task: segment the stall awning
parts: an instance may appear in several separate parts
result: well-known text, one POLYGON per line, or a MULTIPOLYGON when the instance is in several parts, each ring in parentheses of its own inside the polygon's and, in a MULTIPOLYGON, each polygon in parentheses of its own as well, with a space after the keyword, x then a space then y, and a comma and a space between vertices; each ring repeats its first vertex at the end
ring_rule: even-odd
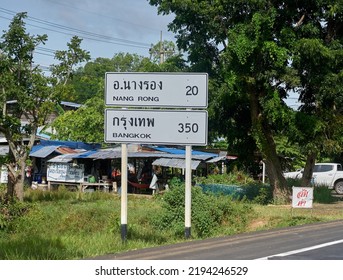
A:
POLYGON ((221 161, 228 160, 232 160, 237 159, 237 156, 219 156, 221 157, 216 157, 206 161, 206 163, 215 163, 221 161))
MULTIPOLYGON (((186 164, 185 159, 167 158, 161 158, 157 159, 151 164, 154 165, 166 167, 181 168, 185 168, 186 164)), ((191 166, 192 170, 196 170, 201 161, 196 160, 192 160, 191 162, 191 166)))
POLYGON ((49 160, 48 161, 48 162, 61 163, 65 163, 72 162, 74 157, 75 157, 75 154, 62 154, 64 155, 59 155, 49 160))
MULTIPOLYGON (((176 158, 184 158, 185 156, 185 149, 181 149, 166 147, 159 147, 151 146, 149 147, 153 149, 165 153, 167 153, 175 157, 176 158)), ((218 156, 218 155, 214 153, 210 153, 201 151, 192 150, 192 158, 194 159, 201 160, 205 160, 218 156)))

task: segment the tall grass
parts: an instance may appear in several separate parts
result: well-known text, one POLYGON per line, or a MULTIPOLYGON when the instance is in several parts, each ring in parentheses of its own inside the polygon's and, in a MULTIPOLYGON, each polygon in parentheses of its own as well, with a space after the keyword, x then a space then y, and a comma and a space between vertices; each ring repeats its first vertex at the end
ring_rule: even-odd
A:
MULTIPOLYGON (((179 209, 178 219, 171 227, 158 225, 158 217, 169 216, 171 212, 176 213, 173 208, 166 212, 165 198, 175 196, 173 202, 185 196, 183 191, 177 197, 176 194, 181 188, 173 190, 163 196, 129 196, 128 203, 128 241, 124 244, 121 239, 120 209, 121 205, 120 197, 114 194, 98 192, 88 193, 71 192, 61 187, 61 190, 51 192, 34 190, 27 190, 25 194, 25 204, 29 209, 25 215, 19 215, 9 222, 0 232, 0 259, 81 259, 103 254, 114 253, 134 249, 173 243, 184 241, 184 209, 179 209)), ((245 211, 241 204, 237 204, 226 197, 220 201, 198 191, 193 197, 192 220, 193 238, 200 238, 218 235, 222 232, 230 233, 244 231, 253 210, 245 211)))
MULTIPOLYGON (((3 218, 3 225, 0 229, 0 259, 30 259, 34 260, 51 259, 81 259, 99 255, 180 242, 184 241, 184 187, 181 182, 176 182, 170 192, 156 196, 139 196, 129 195, 128 202, 128 231, 127 242, 123 243, 120 236, 121 228, 120 220, 121 212, 121 201, 119 196, 115 194, 99 192, 87 193, 71 192, 64 188, 54 191, 25 190, 25 202, 8 205, 0 204, 0 224, 3 218)), ((208 237, 226 235, 247 231, 343 218, 341 209, 329 210, 327 204, 313 211, 302 211, 293 216, 289 206, 261 205, 255 204, 250 201, 235 201, 229 196, 205 194, 195 187, 192 193, 192 238, 197 239, 208 237)), ((326 191, 320 189, 321 193, 326 191)))

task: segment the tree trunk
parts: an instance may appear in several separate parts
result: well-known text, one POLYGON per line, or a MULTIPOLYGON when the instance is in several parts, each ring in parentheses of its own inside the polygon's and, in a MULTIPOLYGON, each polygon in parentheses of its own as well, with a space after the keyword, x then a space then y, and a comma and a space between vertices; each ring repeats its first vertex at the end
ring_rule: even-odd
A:
POLYGON ((25 165, 26 157, 21 158, 18 163, 16 160, 10 148, 9 154, 10 162, 11 163, 7 164, 8 168, 8 174, 7 195, 8 199, 13 199, 15 196, 19 201, 23 201, 24 197, 24 187, 25 171, 26 163, 25 165))
POLYGON ((7 187, 6 198, 7 202, 8 200, 12 201, 14 199, 15 193, 14 179, 10 177, 14 176, 9 172, 8 173, 8 180, 7 187))
POLYGON ((251 91, 249 95, 250 96, 251 116, 254 135, 255 139, 259 145, 262 153, 265 158, 266 166, 266 170, 273 193, 273 197, 275 202, 281 203, 285 203, 290 201, 290 191, 287 185, 287 182, 282 173, 282 169, 280 161, 276 151, 276 146, 274 141, 272 132, 267 122, 264 121, 263 115, 259 107, 259 96, 251 91))
POLYGON ((306 164, 305 165, 303 174, 301 182, 301 187, 310 187, 311 185, 312 178, 313 174, 313 170, 314 168, 317 155, 317 152, 310 152, 307 156, 306 164))

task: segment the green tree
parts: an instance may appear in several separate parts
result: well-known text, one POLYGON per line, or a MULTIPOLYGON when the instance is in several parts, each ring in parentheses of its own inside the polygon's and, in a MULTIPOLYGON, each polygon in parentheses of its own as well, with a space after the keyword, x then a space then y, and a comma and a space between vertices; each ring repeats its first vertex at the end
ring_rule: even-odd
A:
POLYGON ((342 153, 342 126, 343 113, 342 108, 343 90, 343 44, 343 4, 339 1, 330 1, 326 2, 318 1, 311 1, 311 5, 303 3, 298 10, 298 15, 299 19, 296 25, 295 39, 292 45, 294 49, 292 60, 292 65, 297 72, 300 80, 300 84, 298 90, 302 104, 296 118, 296 124, 297 132, 294 134, 299 136, 303 149, 303 151, 307 158, 302 183, 303 186, 309 185, 312 177, 313 167, 318 156, 327 155, 333 155, 342 153))
POLYGON ((78 110, 74 111, 69 111, 56 118, 52 124, 52 128, 53 128, 55 132, 52 136, 53 139, 79 141, 90 143, 102 143, 104 140, 104 109, 105 109, 103 97, 95 96, 85 102, 78 110))
POLYGON ((148 58, 136 54, 124 53, 120 53, 116 54, 111 58, 97 58, 93 61, 87 62, 83 67, 79 67, 75 72, 72 80, 68 81, 68 86, 72 89, 74 93, 69 95, 66 100, 75 102, 83 104, 89 99, 94 97, 98 93, 101 88, 103 88, 103 84, 106 72, 136 72, 140 71, 143 66, 151 64, 148 58))
MULTIPOLYGON (((250 115, 250 127, 243 128, 249 136, 253 138, 264 159, 275 199, 289 200, 289 191, 282 173, 282 167, 276 147, 275 135, 285 133, 290 128, 299 132, 299 125, 296 121, 298 116, 283 103, 289 90, 300 90, 300 100, 308 107, 312 104, 320 110, 312 113, 318 124, 325 124, 323 116, 329 116, 328 110, 323 110, 319 101, 321 95, 326 107, 330 104, 337 109, 338 95, 341 101, 341 86, 334 86, 329 83, 330 79, 341 84, 341 62, 342 5, 336 1, 274 1, 200 0, 196 1, 150 0, 150 4, 158 6, 159 13, 175 13, 175 18, 169 25, 170 29, 176 33, 178 47, 188 53, 193 69, 209 72, 211 78, 217 81, 219 90, 211 93, 211 99, 219 103, 213 108, 234 108, 236 103, 237 110, 250 115), (326 82, 319 88, 320 82, 324 77, 326 82)), ((218 115, 222 124, 226 115, 229 125, 240 125, 236 122, 240 116, 227 115, 228 110, 224 109, 218 115)), ((304 142, 300 143, 304 150, 311 151, 316 149, 308 149, 314 139, 321 141, 311 136, 306 139, 306 134, 303 134, 304 142)), ((317 138, 329 127, 326 125, 317 131, 317 138)), ((309 111, 303 111, 308 115, 309 111)))
POLYGON ((64 86, 72 73, 72 69, 74 65, 83 61, 88 58, 88 54, 79 48, 81 42, 78 38, 74 37, 68 45, 69 50, 56 54, 56 58, 60 61, 60 64, 52 67, 53 73, 52 77, 46 77, 38 67, 33 67, 33 55, 34 51, 37 46, 46 42, 48 36, 44 35, 32 36, 26 32, 24 19, 27 17, 27 13, 18 13, 13 19, 9 26, 9 29, 3 33, 0 45, 0 67, 1 71, 0 82, 1 109, 0 122, 0 132, 6 137, 10 150, 9 155, 5 162, 9 172, 9 181, 7 194, 10 199, 16 196, 19 200, 23 200, 23 193, 25 169, 29 160, 29 153, 34 143, 38 127, 45 125, 50 113, 55 109, 57 103, 61 100, 61 96, 66 92, 64 86), (27 123, 20 122, 23 117, 27 123))

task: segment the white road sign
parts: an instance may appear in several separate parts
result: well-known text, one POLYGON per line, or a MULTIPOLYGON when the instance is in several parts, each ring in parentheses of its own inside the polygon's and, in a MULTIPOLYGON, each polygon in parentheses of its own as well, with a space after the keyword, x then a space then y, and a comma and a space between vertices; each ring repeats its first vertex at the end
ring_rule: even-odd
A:
POLYGON ((207 146, 207 126, 208 118, 207 111, 192 110, 136 110, 114 109, 105 109, 105 142, 110 143, 130 143, 153 144, 195 145, 203 146, 207 146))
POLYGON ((109 72, 105 74, 105 102, 106 106, 149 107, 198 108, 207 108, 208 102, 208 77, 207 73, 135 73, 109 72))
POLYGON ((313 202, 313 188, 311 187, 307 188, 303 187, 294 187, 293 185, 292 190, 292 207, 295 208, 312 208, 313 202))

